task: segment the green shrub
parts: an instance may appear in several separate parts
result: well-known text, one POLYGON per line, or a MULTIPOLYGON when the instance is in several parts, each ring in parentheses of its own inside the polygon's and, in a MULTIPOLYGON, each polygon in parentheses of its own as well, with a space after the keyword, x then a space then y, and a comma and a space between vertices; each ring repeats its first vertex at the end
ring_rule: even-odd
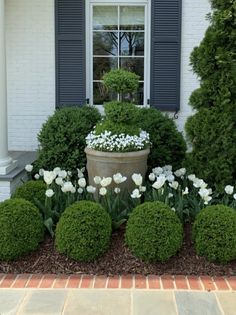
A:
POLYGON ((36 249, 37 249, 39 243, 43 238, 43 222, 40 214, 38 209, 31 203, 23 199, 11 199, 0 203, 0 260, 7 261, 13 260, 36 249))
POLYGON ((175 255, 182 245, 183 233, 183 229, 180 221, 174 212, 166 204, 156 201, 158 202, 146 202, 136 207, 130 216, 127 224, 126 233, 126 243, 133 253, 138 257, 145 261, 152 262, 159 261, 163 262, 168 260, 171 256, 175 255))
POLYGON ((123 69, 115 69, 107 73, 103 76, 104 84, 110 91, 119 93, 121 94, 135 91, 138 89, 139 83, 139 76, 134 73, 131 72, 123 69))
POLYGON ((223 205, 212 205, 214 206, 209 206, 204 209, 199 213, 193 226, 193 236, 197 253, 199 255, 205 256, 209 261, 218 261, 222 263, 226 263, 232 260, 236 259, 236 214, 235 210, 223 205))
POLYGON ((105 109, 106 119, 107 119, 113 122, 118 123, 132 124, 136 122, 137 117, 137 109, 135 105, 131 103, 130 103, 114 101, 105 104, 105 109))
POLYGON ((21 198, 27 200, 31 202, 37 206, 37 202, 38 200, 41 204, 44 204, 45 200, 46 185, 43 181, 39 180, 35 181, 31 180, 24 183, 24 184, 18 187, 14 193, 13 192, 12 198, 21 198), (37 200, 36 203, 35 200, 36 200, 37 200))
POLYGON ((182 164, 185 157, 186 148, 186 144, 184 139, 181 133, 177 129, 175 124, 173 120, 163 114, 155 108, 146 108, 142 109, 139 109, 138 116, 138 121, 137 123, 140 128, 146 131, 150 134, 151 148, 151 152, 148 159, 148 164, 151 169, 157 166, 172 165, 174 169, 178 169, 182 164))
POLYGON ((111 219, 109 215, 99 204, 89 201, 80 201, 68 207, 62 215, 56 229, 56 238, 55 240, 58 251, 65 254, 74 259, 79 261, 86 262, 92 261, 100 255, 104 253, 109 246, 112 228, 111 225, 111 219))
POLYGON ((85 138, 87 135, 93 128, 100 119, 101 117, 97 109, 87 106, 79 108, 77 107, 65 108, 58 110, 44 124, 38 136, 38 139, 40 143, 39 157, 36 164, 37 168, 52 169, 57 166, 58 166, 64 169, 73 171, 80 167, 84 166, 86 163, 86 157, 84 151, 86 144, 85 138))
POLYGON ((139 135, 141 129, 135 125, 131 125, 123 123, 115 123, 109 120, 104 120, 101 124, 97 124, 95 130, 96 134, 98 135, 105 132, 105 131, 109 131, 113 134, 117 134, 118 135, 122 133, 130 135, 130 136, 135 135, 139 135))
POLYGON ((189 119, 186 125, 186 132, 192 146, 192 152, 189 156, 187 165, 190 166, 197 176, 201 176, 212 186, 219 190, 223 190, 225 184, 229 184, 234 185, 236 181, 236 148, 235 144, 236 140, 236 59, 235 47, 236 9, 236 2, 232 0, 211 0, 213 11, 209 17, 210 24, 203 39, 198 47, 195 47, 191 55, 191 63, 194 73, 199 77, 200 87, 191 94, 190 101, 191 106, 198 111, 195 115, 189 119))

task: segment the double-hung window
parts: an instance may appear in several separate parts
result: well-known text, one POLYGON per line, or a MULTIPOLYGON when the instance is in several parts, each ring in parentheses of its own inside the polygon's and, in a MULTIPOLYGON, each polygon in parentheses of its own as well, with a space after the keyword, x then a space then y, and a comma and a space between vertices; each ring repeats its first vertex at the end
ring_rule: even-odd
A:
POLYGON ((139 86, 137 92, 124 95, 124 100, 132 101, 138 105, 147 105, 149 97, 150 57, 149 58, 150 50, 149 27, 148 23, 149 19, 149 10, 148 1, 144 0, 128 1, 102 1, 92 0, 87 2, 86 14, 87 30, 86 42, 87 86, 87 95, 92 105, 103 105, 105 102, 118 99, 118 95, 114 93, 110 93, 103 84, 103 75, 113 69, 117 69, 122 68, 136 73, 139 77, 139 86))

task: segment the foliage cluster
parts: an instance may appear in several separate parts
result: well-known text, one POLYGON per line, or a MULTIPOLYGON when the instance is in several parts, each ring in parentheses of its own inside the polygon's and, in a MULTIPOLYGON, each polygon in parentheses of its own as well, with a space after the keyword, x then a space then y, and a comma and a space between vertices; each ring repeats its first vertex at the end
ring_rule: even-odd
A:
POLYGON ((29 180, 22 185, 18 187, 14 193, 13 192, 12 198, 21 198, 29 201, 38 206, 38 203, 44 203, 45 199, 46 184, 41 180, 36 181, 34 180, 29 180))

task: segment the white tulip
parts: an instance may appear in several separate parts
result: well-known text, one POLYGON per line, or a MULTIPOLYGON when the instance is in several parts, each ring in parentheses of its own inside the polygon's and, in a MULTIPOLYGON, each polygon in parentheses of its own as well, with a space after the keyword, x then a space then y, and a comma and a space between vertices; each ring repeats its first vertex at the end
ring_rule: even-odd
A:
POLYGON ((64 192, 65 193, 74 191, 74 187, 72 183, 70 182, 65 182, 62 187, 61 189, 63 193, 64 192))
POLYGON ((135 189, 135 191, 134 189, 131 195, 131 198, 136 199, 136 198, 140 198, 141 196, 139 189, 135 189))
POLYGON ((144 186, 140 186, 139 189, 140 192, 146 192, 146 187, 144 186))
POLYGON ((170 165, 166 165, 162 168, 165 173, 167 170, 167 172, 171 172, 172 170, 172 166, 170 165))
POLYGON ((128 178, 124 176, 123 178, 122 174, 118 173, 113 175, 113 179, 116 184, 120 184, 126 181, 127 179, 128 178))
POLYGON ((175 180, 175 177, 171 174, 166 177, 167 181, 171 183, 172 182, 175 180))
POLYGON ((54 172, 52 171, 44 171, 43 178, 44 176, 44 180, 47 185, 50 185, 52 183, 56 176, 54 172))
POLYGON ((225 190, 226 194, 231 195, 232 195, 234 191, 234 187, 230 185, 227 185, 225 188, 225 190))
POLYGON ((194 187, 198 188, 202 188, 203 189, 207 187, 207 184, 201 179, 196 178, 193 183, 194 187))
POLYGON ((91 186, 87 186, 87 188, 86 188, 88 193, 90 193, 94 194, 96 191, 96 187, 89 185, 91 186))
POLYGON ((59 170, 58 176, 63 178, 64 180, 67 176, 67 172, 65 170, 61 170, 60 172, 59 170))
POLYGON ((86 182, 85 178, 80 178, 78 181, 78 185, 83 188, 87 187, 86 186, 86 182))
POLYGON ((56 169, 55 167, 53 171, 56 176, 58 175, 61 170, 61 168, 60 167, 56 167, 56 169))
POLYGON ((103 177, 100 183, 100 184, 102 187, 106 187, 110 185, 112 181, 112 178, 110 177, 106 177, 108 178, 103 177))
POLYGON ((154 173, 150 173, 149 176, 149 180, 151 181, 155 181, 156 177, 154 173))
POLYGON ((182 194, 185 195, 189 194, 189 190, 187 186, 185 189, 186 190, 182 190, 182 194))
POLYGON ((78 188, 77 192, 80 194, 82 194, 83 193, 83 189, 82 188, 78 188))
POLYGON ((234 194, 233 197, 236 201, 236 194, 234 194))
POLYGON ((32 173, 33 167, 34 166, 29 164, 25 166, 25 170, 30 173, 31 171, 32 173))
POLYGON ((84 177, 83 170, 84 169, 77 169, 78 174, 78 178, 83 178, 84 177))
POLYGON ((162 174, 163 172, 163 168, 159 167, 155 167, 157 168, 153 168, 152 171, 156 176, 158 176, 162 174))
POLYGON ((101 196, 105 196, 107 193, 107 189, 105 187, 101 187, 99 191, 99 193, 101 196))
POLYGON ((122 191, 121 190, 119 187, 116 187, 114 190, 115 193, 118 194, 122 191))
POLYGON ((158 190, 159 189, 165 184, 166 178, 164 176, 161 176, 157 177, 156 181, 152 186, 153 188, 158 190))
POLYGON ((177 170, 176 171, 174 174, 178 177, 181 177, 185 175, 186 173, 186 169, 185 168, 182 168, 177 170))
POLYGON ((40 169, 39 171, 39 175, 42 176, 44 175, 44 169, 40 169))
POLYGON ((172 198, 174 195, 171 193, 169 193, 168 196, 168 198, 172 198))
POLYGON ((195 181, 196 177, 194 174, 190 174, 188 177, 189 180, 193 182, 195 181))
POLYGON ((47 191, 46 189, 45 195, 49 198, 50 198, 54 195, 54 191, 52 189, 48 189, 47 191))
POLYGON ((97 186, 98 185, 101 183, 101 177, 99 176, 95 176, 94 178, 94 182, 97 186))
POLYGON ((40 179, 40 175, 39 174, 35 174, 34 178, 37 180, 40 179))
POLYGON ((169 186, 174 189, 177 190, 179 186, 179 183, 176 181, 171 182, 173 183, 169 183, 169 186))
POLYGON ((62 178, 61 177, 57 177, 55 180, 55 181, 58 186, 62 186, 63 184, 64 183, 62 178))
POLYGON ((132 179, 136 186, 141 186, 143 181, 142 175, 140 174, 135 174, 135 172, 132 176, 132 179))
POLYGON ((176 212, 176 209, 173 207, 170 209, 175 212, 176 212))
POLYGON ((213 200, 212 199, 212 197, 211 196, 207 196, 203 198, 205 206, 206 205, 208 205, 209 201, 213 200))

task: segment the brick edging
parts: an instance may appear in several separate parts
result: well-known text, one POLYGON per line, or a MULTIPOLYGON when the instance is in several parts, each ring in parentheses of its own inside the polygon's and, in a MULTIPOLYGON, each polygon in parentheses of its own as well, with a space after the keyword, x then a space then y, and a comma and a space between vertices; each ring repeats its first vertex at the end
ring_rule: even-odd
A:
POLYGON ((236 276, 228 277, 192 276, 184 276, 180 275, 176 276, 166 275, 162 276, 152 275, 147 276, 137 275, 126 275, 110 277, 102 276, 95 276, 83 274, 62 275, 50 274, 0 274, 0 288, 16 288, 23 289, 21 288, 60 289, 66 288, 97 289, 136 289, 175 290, 190 290, 213 291, 221 290, 236 291, 236 276))

